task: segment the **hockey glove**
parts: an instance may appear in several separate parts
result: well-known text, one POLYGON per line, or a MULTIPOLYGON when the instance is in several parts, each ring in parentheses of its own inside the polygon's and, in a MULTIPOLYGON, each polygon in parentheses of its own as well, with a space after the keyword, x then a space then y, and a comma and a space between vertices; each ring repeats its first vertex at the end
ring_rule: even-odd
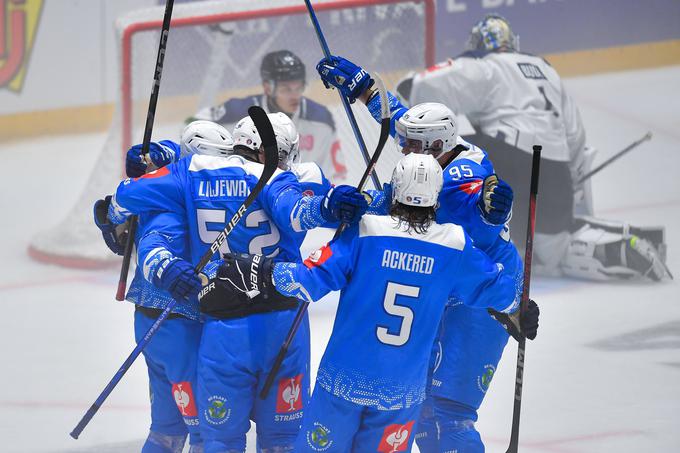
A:
MULTIPOLYGON (((128 150, 126 158, 126 173, 128 177, 141 177, 149 170, 146 162, 142 154, 142 144, 138 144, 133 146, 128 150)), ((151 142, 149 145, 149 159, 156 168, 160 168, 176 161, 177 157, 175 151, 159 143, 151 142)))
POLYGON ((235 318, 253 314, 290 309, 297 306, 297 300, 285 297, 277 291, 272 281, 272 260, 262 255, 232 254, 225 254, 223 263, 218 270, 216 278, 210 280, 208 284, 199 295, 200 308, 202 313, 221 319, 235 318))
POLYGON ((186 261, 180 258, 170 258, 163 261, 158 267, 153 278, 154 285, 169 292, 175 300, 182 301, 198 294, 202 287, 200 278, 196 275, 192 266, 186 261))
POLYGON ((365 70, 346 59, 338 56, 332 56, 321 60, 317 65, 317 70, 326 88, 334 87, 340 90, 343 95, 349 99, 350 103, 354 103, 356 99, 362 95, 365 91, 373 85, 373 80, 365 70))
POLYGON ((503 327, 514 339, 519 341, 523 335, 530 340, 535 339, 537 335, 539 316, 539 306, 530 298, 527 309, 524 315, 520 316, 520 310, 516 310, 514 313, 508 314, 489 309, 488 311, 493 318, 500 323, 503 327))
POLYGON ((510 219, 512 210, 513 194, 512 188, 504 181, 500 179, 494 174, 484 178, 483 187, 477 202, 479 208, 482 214, 483 220, 487 223, 493 225, 503 225, 510 219))
POLYGON ((102 199, 96 201, 93 208, 95 225, 100 229, 104 240, 108 248, 114 253, 121 256, 124 255, 128 232, 128 222, 118 225, 110 222, 107 215, 112 196, 110 195, 102 199))
POLYGON ((324 198, 321 208, 322 217, 328 222, 335 222, 339 221, 351 225, 357 223, 366 212, 368 208, 368 203, 364 195, 355 188, 347 185, 339 185, 328 191, 324 198))

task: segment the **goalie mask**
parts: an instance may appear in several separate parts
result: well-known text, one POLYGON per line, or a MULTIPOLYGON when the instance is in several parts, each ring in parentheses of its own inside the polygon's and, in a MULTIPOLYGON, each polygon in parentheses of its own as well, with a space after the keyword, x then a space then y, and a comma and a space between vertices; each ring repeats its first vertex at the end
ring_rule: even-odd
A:
POLYGON ((391 183, 392 187, 392 202, 398 202, 406 205, 420 207, 430 207, 435 206, 443 184, 442 168, 438 162, 430 155, 412 153, 403 157, 397 164, 393 172, 391 183))
POLYGON ((457 128, 454 113, 445 105, 438 103, 423 103, 410 108, 395 124, 397 144, 404 154, 414 153, 421 154, 430 154, 436 159, 455 148, 457 144, 457 128))
POLYGON ((209 121, 200 120, 192 122, 185 127, 182 133, 180 145, 182 158, 189 154, 194 154, 218 156, 229 156, 233 151, 234 141, 230 133, 222 126, 216 123, 209 121))
POLYGON ((467 48, 470 50, 491 51, 502 49, 513 51, 519 51, 519 39, 513 32, 508 21, 500 15, 491 14, 486 16, 473 27, 468 38, 467 48))
POLYGON ((271 123, 276 137, 279 159, 279 168, 283 170, 289 170, 293 164, 299 160, 299 135, 293 122, 288 115, 280 112, 267 114, 271 123))

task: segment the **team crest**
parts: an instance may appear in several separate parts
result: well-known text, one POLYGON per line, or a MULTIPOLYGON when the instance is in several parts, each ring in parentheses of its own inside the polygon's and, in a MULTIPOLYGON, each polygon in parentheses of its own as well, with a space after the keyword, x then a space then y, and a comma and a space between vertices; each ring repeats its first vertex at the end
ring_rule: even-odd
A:
POLYGON ((205 420, 209 423, 215 425, 220 425, 226 422, 230 418, 231 410, 227 404, 227 399, 221 396, 211 396, 208 400, 208 406, 204 413, 205 420))
POLYGON ((290 378, 284 378, 279 381, 277 397, 277 404, 276 409, 277 413, 289 413, 301 410, 303 405, 302 382, 303 375, 301 374, 290 378))
POLYGON ((405 424, 393 424, 386 427, 377 450, 382 453, 388 453, 402 451, 407 451, 409 442, 409 437, 412 431, 414 421, 410 421, 405 424))
POLYGON ((172 393, 177 406, 183 417, 197 417, 197 411, 192 388, 190 382, 184 381, 172 385, 172 393))
POLYGON ((484 371, 477 379, 478 388, 485 394, 489 387, 496 370, 494 366, 490 364, 484 365, 484 371))
POLYGON ((33 46, 38 24, 40 13, 42 9, 43 0, 0 0, 0 88, 6 88, 14 92, 20 92, 24 82, 30 53, 33 46))
POLYGON ((331 431, 319 422, 314 422, 314 427, 312 430, 308 430, 306 434, 307 444, 315 451, 325 451, 329 449, 333 444, 333 440, 330 439, 331 431))

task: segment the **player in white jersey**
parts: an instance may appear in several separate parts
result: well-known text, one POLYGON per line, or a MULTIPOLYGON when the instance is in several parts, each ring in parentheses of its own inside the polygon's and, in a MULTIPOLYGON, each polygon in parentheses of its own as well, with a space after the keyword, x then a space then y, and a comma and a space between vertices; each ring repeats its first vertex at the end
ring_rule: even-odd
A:
POLYGON ((299 148, 304 161, 315 162, 335 181, 345 179, 346 169, 342 155, 334 121, 331 113, 326 107, 302 95, 306 84, 306 74, 305 65, 299 57, 286 49, 269 53, 263 57, 260 71, 262 79, 263 94, 252 95, 247 97, 230 99, 221 104, 197 112, 192 119, 200 119, 213 121, 223 125, 230 130, 243 117, 247 115, 247 109, 252 105, 258 105, 269 113, 282 112, 289 116, 295 124, 300 135, 299 148))
MULTIPOLYGON (((585 190, 574 183, 587 172, 592 156, 586 149, 585 131, 578 110, 565 89, 555 69, 543 58, 520 52, 517 38, 504 18, 490 14, 472 28, 467 51, 454 59, 450 59, 403 81, 396 90, 413 105, 428 101, 444 103, 458 114, 465 114, 478 133, 466 139, 487 151, 496 169, 513 187, 517 200, 528 200, 531 149, 535 143, 543 146, 536 228, 535 253, 539 269, 554 275, 564 274, 589 279, 626 279, 646 276, 658 281, 668 275, 664 267, 665 249, 663 228, 636 228, 621 222, 607 222, 587 217, 574 217, 575 193, 583 194, 585 190)), ((525 238, 527 204, 515 203, 511 227, 515 241, 525 238)), ((581 212, 592 216, 592 208, 586 207, 581 212)), ((585 200, 590 197, 586 186, 585 200)))

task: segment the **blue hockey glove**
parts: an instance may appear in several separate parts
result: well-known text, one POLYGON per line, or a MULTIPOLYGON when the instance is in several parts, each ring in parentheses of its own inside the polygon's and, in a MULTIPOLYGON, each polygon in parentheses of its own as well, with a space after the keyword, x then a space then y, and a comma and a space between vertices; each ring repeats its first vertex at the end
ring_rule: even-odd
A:
MULTIPOLYGON (((135 178, 143 176, 147 171, 147 165, 142 156, 142 144, 138 144, 133 146, 128 150, 126 158, 126 176, 135 178)), ((156 168, 160 168, 174 162, 177 157, 174 150, 156 142, 151 142, 149 145, 149 157, 151 161, 156 168)))
POLYGON ((117 225, 110 222, 107 215, 112 196, 109 195, 102 199, 96 201, 93 209, 95 225, 100 229, 104 240, 108 248, 114 253, 121 256, 124 255, 125 246, 127 241, 127 222, 117 225))
POLYGON ((356 99, 360 96, 373 84, 373 80, 365 70, 348 60, 338 56, 330 56, 332 57, 322 59, 317 65, 317 70, 325 86, 329 88, 332 86, 340 90, 343 95, 349 99, 350 103, 354 103, 356 99))
POLYGON ((520 310, 516 310, 514 313, 508 314, 489 309, 488 311, 493 318, 502 325, 509 335, 518 341, 524 336, 530 340, 536 339, 539 323, 539 317, 540 311, 536 302, 530 299, 525 313, 520 316, 520 310))
POLYGON ((486 177, 483 183, 483 187, 477 203, 485 222, 494 225, 503 225, 510 219, 512 210, 513 194, 512 188, 504 181, 500 179, 494 174, 486 177))
POLYGON ((328 191, 321 206, 321 213, 324 219, 329 222, 335 222, 339 221, 343 223, 352 224, 357 223, 366 212, 368 208, 368 203, 365 197, 354 187, 346 185, 339 185, 328 191))
POLYGON ((197 295, 202 288, 201 280, 194 272, 193 267, 186 261, 180 258, 171 258, 163 261, 158 267, 153 278, 154 285, 169 292, 175 300, 181 301, 193 296, 197 295))

